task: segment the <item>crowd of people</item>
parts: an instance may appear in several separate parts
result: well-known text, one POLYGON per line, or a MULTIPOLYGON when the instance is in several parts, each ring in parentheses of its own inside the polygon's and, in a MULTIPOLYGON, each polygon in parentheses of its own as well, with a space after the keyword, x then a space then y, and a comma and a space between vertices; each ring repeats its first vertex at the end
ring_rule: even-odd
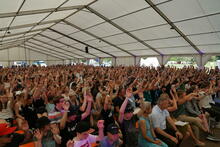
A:
POLYGON ((0 69, 0 147, 66 147, 163 147, 174 147, 178 146, 191 136, 196 146, 205 146, 205 143, 200 140, 200 133, 204 133, 210 136, 212 132, 209 119, 213 118, 217 124, 220 120, 220 105, 214 101, 220 97, 220 75, 218 69, 200 69, 192 67, 185 67, 181 69, 161 66, 156 68, 132 66, 126 67, 121 66, 111 67, 97 67, 78 64, 79 65, 60 65, 44 67, 20 67, 4 68, 0 69))

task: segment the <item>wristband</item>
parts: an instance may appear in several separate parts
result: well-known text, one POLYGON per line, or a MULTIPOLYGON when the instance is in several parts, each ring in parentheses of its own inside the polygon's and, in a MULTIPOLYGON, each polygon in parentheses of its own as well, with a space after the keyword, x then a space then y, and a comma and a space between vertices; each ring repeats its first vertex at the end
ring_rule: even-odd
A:
POLYGON ((70 112, 67 110, 61 110, 60 112, 64 113, 65 112, 70 112))

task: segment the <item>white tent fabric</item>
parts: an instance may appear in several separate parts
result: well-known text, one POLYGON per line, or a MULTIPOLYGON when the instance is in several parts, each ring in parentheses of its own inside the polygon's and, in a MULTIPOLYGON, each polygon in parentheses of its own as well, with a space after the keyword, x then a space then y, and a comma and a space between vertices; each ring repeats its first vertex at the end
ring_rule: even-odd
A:
POLYGON ((161 64, 166 63, 170 56, 187 55, 191 55, 195 57, 199 66, 203 66, 210 56, 220 54, 220 0, 46 0, 1 0, 0 5, 0 54, 7 54, 3 50, 13 49, 18 47, 47 54, 56 56, 63 60, 71 61, 72 60, 98 58, 113 58, 113 63, 119 64, 130 65, 138 64, 141 57, 156 56, 161 64), (89 53, 85 53, 85 47, 88 47, 89 53))

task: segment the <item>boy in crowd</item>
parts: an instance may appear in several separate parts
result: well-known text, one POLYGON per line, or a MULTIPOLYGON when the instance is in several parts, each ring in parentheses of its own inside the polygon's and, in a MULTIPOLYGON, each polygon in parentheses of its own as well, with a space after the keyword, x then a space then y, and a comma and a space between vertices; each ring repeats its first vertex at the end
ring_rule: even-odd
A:
POLYGON ((94 135, 91 134, 91 132, 89 124, 83 121, 77 124, 76 128, 76 132, 77 136, 72 140, 69 140, 67 143, 67 147, 92 147, 92 144, 96 144, 94 143, 101 141, 103 139, 104 135, 103 128, 104 130, 104 120, 99 120, 97 124, 97 126, 99 130, 99 134, 98 136, 94 135))
POLYGON ((122 143, 122 142, 119 138, 119 127, 115 124, 110 124, 107 128, 107 136, 103 137, 105 138, 100 142, 100 147, 119 147, 122 143))

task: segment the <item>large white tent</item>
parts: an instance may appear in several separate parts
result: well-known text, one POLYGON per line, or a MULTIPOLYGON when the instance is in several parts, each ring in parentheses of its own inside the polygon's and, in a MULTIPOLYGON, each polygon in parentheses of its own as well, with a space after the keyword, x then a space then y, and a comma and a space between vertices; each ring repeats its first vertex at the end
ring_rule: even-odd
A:
POLYGON ((101 63, 103 58, 111 58, 114 65, 134 65, 139 63, 141 57, 157 57, 160 64, 165 64, 171 56, 193 56, 199 66, 203 66, 212 55, 220 55, 220 0, 0 0, 0 61, 3 65, 7 66, 11 65, 13 61, 26 61, 30 63, 36 60, 42 60, 46 61, 48 65, 68 63, 72 61, 79 62, 79 59, 95 59, 99 58, 101 63), (87 46, 89 53, 84 52, 87 46))

